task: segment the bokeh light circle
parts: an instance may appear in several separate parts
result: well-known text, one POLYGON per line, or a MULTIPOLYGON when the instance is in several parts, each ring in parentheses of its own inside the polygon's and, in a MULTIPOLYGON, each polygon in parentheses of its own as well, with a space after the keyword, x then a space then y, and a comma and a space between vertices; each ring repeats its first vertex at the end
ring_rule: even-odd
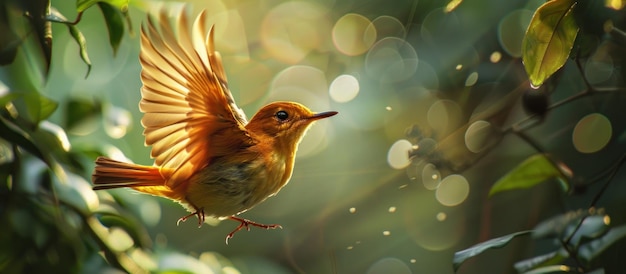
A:
POLYGON ((467 223, 465 214, 456 214, 443 212, 447 209, 440 206, 435 206, 429 201, 417 201, 414 199, 407 199, 405 207, 414 209, 403 212, 404 219, 408 236, 417 244, 421 247, 430 251, 440 251, 448 249, 457 244, 464 234, 466 230, 467 223))
POLYGON ((498 51, 494 51, 490 56, 490 62, 495 63, 499 63, 502 58, 502 54, 498 51))
POLYGON ((236 101, 240 107, 248 105, 255 102, 267 94, 275 72, 270 69, 267 65, 254 59, 246 58, 230 58, 224 57, 224 63, 228 65, 229 73, 228 77, 230 90, 232 91, 236 101))
POLYGON ((495 130, 489 122, 483 120, 479 120, 472 123, 468 128, 465 133, 465 144, 469 151, 476 153, 480 152, 487 147, 490 141, 493 136, 495 130))
POLYGON ((380 40, 386 37, 391 37, 402 38, 406 36, 406 31, 403 23, 396 18, 388 15, 384 15, 378 17, 373 20, 369 28, 373 28, 376 30, 377 36, 380 40))
POLYGON ((145 224, 149 226, 155 226, 159 223, 161 216, 161 208, 158 202, 153 199, 146 199, 139 204, 139 214, 145 224))
POLYGON ((465 29, 455 12, 445 13, 443 8, 437 8, 432 10, 425 16, 420 28, 421 35, 425 43, 435 46, 444 51, 458 46, 458 37, 465 29))
POLYGON ((615 68, 614 62, 612 58, 605 53, 596 55, 602 55, 602 59, 597 56, 594 56, 587 61, 584 67, 584 73, 587 80, 590 84, 600 84, 610 79, 614 72, 615 68))
POLYGON ((388 163, 392 168, 397 169, 402 169, 406 167, 410 164, 410 159, 409 161, 408 153, 412 148, 412 144, 406 140, 402 139, 395 142, 390 148, 388 152, 387 159, 388 163))
POLYGON ((438 214, 437 212, 436 219, 441 222, 442 222, 446 220, 447 218, 447 214, 443 212, 439 212, 438 214))
POLYGON ((418 57, 416 52, 412 45, 399 38, 393 37, 387 37, 374 44, 366 56, 365 63, 367 73, 371 76, 383 83, 391 83, 405 80, 414 75, 417 69, 418 61, 418 57))
POLYGON ((118 139, 124 137, 132 122, 132 116, 131 112, 125 109, 111 105, 107 105, 104 109, 105 116, 103 116, 104 122, 104 127, 105 131, 111 138, 118 139))
POLYGON ((332 36, 335 47, 342 53, 349 56, 356 56, 365 53, 373 44, 376 40, 376 28, 372 27, 372 23, 365 17, 361 15, 353 13, 348 13, 341 17, 335 24, 332 30, 332 36))
POLYGON ((327 10, 323 7, 312 2, 296 1, 289 1, 275 7, 267 13, 261 25, 260 36, 261 43, 264 47, 275 59, 288 64, 295 64, 303 60, 310 51, 320 48, 324 41, 330 34, 330 27, 327 18, 327 10))
POLYGON ((131 54, 132 48, 131 43, 120 43, 114 56, 111 52, 110 45, 107 35, 101 35, 102 29, 96 24, 85 24, 80 28, 87 42, 88 40, 89 58, 93 65, 89 73, 89 77, 86 77, 88 68, 82 59, 78 57, 80 50, 76 43, 69 37, 65 37, 67 32, 60 32, 58 37, 55 37, 55 47, 59 46, 64 51, 61 62, 65 75, 75 82, 75 88, 87 92, 100 91, 92 87, 105 86, 119 77, 121 72, 124 72, 126 67, 137 65, 128 61, 134 59, 127 57, 131 54), (93 54, 94 52, 99 54, 93 54))
POLYGON ((334 79, 329 88, 329 92, 330 98, 334 101, 339 103, 343 103, 348 102, 352 100, 358 95, 360 87, 359 82, 353 75, 343 74, 334 79))
POLYGON ((432 104, 427 113, 427 120, 430 126, 436 131, 441 134, 445 134, 455 128, 460 123, 462 116, 462 112, 460 106, 455 102, 451 100, 443 99, 445 100, 439 100, 432 104))
POLYGON ((453 174, 448 176, 442 180, 438 187, 436 191, 436 199, 443 205, 452 207, 458 205, 464 201, 468 197, 469 193, 469 184, 466 178, 462 176, 457 174, 453 174))
POLYGON ((441 183, 441 174, 440 172, 435 165, 431 163, 426 163, 428 164, 425 164, 422 170, 422 183, 426 189, 433 190, 437 189, 438 188, 440 183, 441 183))
MULTIPOLYGON (((310 66, 296 65, 287 68, 277 74, 270 85, 269 97, 265 100, 269 102, 276 101, 292 101, 304 104, 314 111, 326 111, 330 109, 327 97, 328 91, 328 87, 325 75, 321 70, 310 66)), ((305 158, 316 154, 328 146, 328 140, 332 135, 330 131, 329 122, 325 121, 310 128, 300 144, 296 156, 298 158, 305 158)))
POLYGON ((477 83, 479 76, 478 72, 473 71, 475 72, 470 73, 466 79, 465 84, 465 86, 469 87, 474 85, 477 83))
POLYGON ((513 11, 503 18, 501 20, 498 25, 498 38, 501 46, 511 57, 521 57, 522 53, 521 44, 522 46, 522 40, 525 34, 527 28, 533 15, 533 11, 523 9, 513 11))
POLYGON ((324 110, 329 107, 328 100, 322 100, 328 93, 328 84, 324 72, 317 68, 311 66, 299 65, 294 65, 286 68, 277 74, 270 84, 270 89, 268 101, 282 101, 289 100, 299 102, 306 100, 311 100, 306 102, 308 107, 315 111, 324 110))
POLYGON ((385 274, 387 273, 408 274, 412 273, 410 269, 406 263, 401 260, 396 258, 389 257, 387 258, 383 258, 379 260, 373 264, 369 267, 366 273, 369 274, 385 274))
POLYGON ((610 120, 602 114, 598 113, 592 113, 582 118, 575 126, 573 132, 573 144, 577 151, 584 153, 593 153, 599 151, 607 145, 612 136, 612 126, 610 120))

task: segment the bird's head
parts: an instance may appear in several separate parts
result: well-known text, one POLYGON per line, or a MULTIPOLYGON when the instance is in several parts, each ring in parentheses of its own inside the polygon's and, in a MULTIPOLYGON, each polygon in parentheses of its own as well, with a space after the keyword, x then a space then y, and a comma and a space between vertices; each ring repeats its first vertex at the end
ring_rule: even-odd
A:
POLYGON ((304 135, 306 131, 314 121, 335 115, 339 112, 333 111, 314 113, 306 107, 298 103, 292 102, 274 102, 263 107, 254 115, 246 127, 250 132, 273 138, 275 142, 282 146, 291 147, 296 146, 304 135))

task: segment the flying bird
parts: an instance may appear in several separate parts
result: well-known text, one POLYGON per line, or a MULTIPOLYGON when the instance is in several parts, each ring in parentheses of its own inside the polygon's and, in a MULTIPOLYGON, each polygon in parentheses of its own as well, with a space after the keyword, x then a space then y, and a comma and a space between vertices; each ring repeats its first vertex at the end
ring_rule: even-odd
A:
POLYGON ((150 146, 154 165, 148 166, 123 162, 98 156, 92 178, 94 190, 98 190, 128 187, 140 192, 170 199, 183 205, 191 213, 179 219, 178 223, 194 216, 198 217, 199 227, 203 224, 206 216, 229 219, 239 222, 239 226, 226 236, 226 243, 239 230, 253 226, 269 229, 280 228, 277 224, 264 225, 237 216, 279 192, 288 182, 292 174, 297 147, 306 131, 315 121, 335 115, 336 111, 315 113, 299 103, 283 101, 271 103, 263 107, 248 121, 244 113, 236 104, 230 91, 220 55, 214 48, 214 36, 213 27, 206 31, 206 13, 202 10, 191 28, 184 10, 178 17, 175 26, 171 24, 166 12, 162 9, 157 22, 149 16, 141 31, 141 46, 140 55, 142 88, 139 108, 144 114, 141 121, 144 128, 145 145, 150 146))

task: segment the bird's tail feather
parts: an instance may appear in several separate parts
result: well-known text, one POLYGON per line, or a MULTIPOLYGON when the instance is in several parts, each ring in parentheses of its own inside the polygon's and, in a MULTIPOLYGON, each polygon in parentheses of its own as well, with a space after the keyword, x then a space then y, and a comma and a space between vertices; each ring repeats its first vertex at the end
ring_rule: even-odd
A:
POLYGON ((94 185, 93 190, 99 190, 129 187, 141 192, 145 193, 177 200, 181 199, 180 194, 172 189, 166 184, 166 180, 158 167, 138 165, 130 163, 121 162, 104 157, 98 157, 96 161, 96 166, 91 178, 94 185))
POLYGON ((122 162, 103 157, 98 157, 96 161, 96 167, 92 176, 92 180, 94 184, 94 190, 128 187, 155 186, 164 186, 164 179, 161 175, 158 167, 146 166, 122 162))

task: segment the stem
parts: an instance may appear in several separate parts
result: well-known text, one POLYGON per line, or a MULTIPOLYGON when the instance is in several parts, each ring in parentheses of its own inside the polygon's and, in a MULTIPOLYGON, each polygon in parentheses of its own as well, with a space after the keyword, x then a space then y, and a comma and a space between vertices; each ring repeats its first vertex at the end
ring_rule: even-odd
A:
POLYGON ((575 58, 575 62, 577 69, 578 69, 582 79, 583 79, 584 83, 587 88, 584 92, 588 93, 594 91, 594 89, 585 76, 584 71, 580 62, 580 58, 576 57, 578 58, 575 58))
POLYGON ((514 127, 512 128, 512 132, 523 140, 528 144, 533 147, 536 151, 541 153, 545 153, 545 150, 541 148, 537 142, 536 142, 529 136, 523 131, 514 127))
POLYGON ((77 13, 77 16, 75 20, 73 21, 69 21, 64 18, 65 17, 58 16, 61 14, 57 12, 59 14, 54 14, 58 17, 49 16, 45 19, 51 22, 62 23, 62 24, 71 25, 75 25, 79 23, 81 21, 83 13, 82 11, 77 13))
MULTIPOLYGON (((599 180, 599 178, 604 176, 608 174, 606 181, 598 193, 596 193, 589 206, 589 208, 594 208, 599 200, 601 198, 608 188, 608 187, 615 177, 623 164, 626 162, 626 154, 623 154, 619 161, 614 165, 610 168, 600 174, 598 178, 592 179, 592 181, 599 180)), ((578 259, 574 251, 570 250, 569 245, 574 236, 580 228, 585 220, 589 215, 584 215, 581 219, 576 226, 572 232, 564 241, 560 241, 564 249, 565 248, 568 253, 576 262, 579 266, 584 269, 578 260, 578 259)))
POLYGON ((404 35, 403 40, 406 40, 406 38, 408 34, 411 27, 411 24, 415 16, 416 10, 417 10, 418 0, 414 0, 412 5, 410 13, 405 27, 406 30, 404 35))
POLYGON ((609 185, 617 174, 621 167, 626 161, 626 154, 624 154, 616 164, 610 169, 613 169, 611 173, 609 175, 606 182, 605 183, 600 190, 595 196, 592 201, 590 205, 590 207, 595 207, 598 201, 605 192, 609 185))
MULTIPOLYGON (((554 109, 566 104, 593 94, 606 94, 604 93, 595 93, 589 92, 589 88, 582 91, 564 99, 553 104, 547 107, 547 111, 554 109)), ((523 125, 532 119, 537 117, 537 114, 533 114, 524 118, 507 128, 503 129, 502 133, 506 133, 511 131, 515 132, 516 131, 522 131, 530 128, 536 124, 536 123, 524 126, 523 125)))
POLYGON ((573 250, 569 247, 568 243, 564 242, 565 241, 560 240, 560 242, 570 257, 571 258, 572 258, 579 268, 584 269, 586 269, 583 264, 582 264, 578 258, 577 253, 576 255, 575 250, 573 250))

